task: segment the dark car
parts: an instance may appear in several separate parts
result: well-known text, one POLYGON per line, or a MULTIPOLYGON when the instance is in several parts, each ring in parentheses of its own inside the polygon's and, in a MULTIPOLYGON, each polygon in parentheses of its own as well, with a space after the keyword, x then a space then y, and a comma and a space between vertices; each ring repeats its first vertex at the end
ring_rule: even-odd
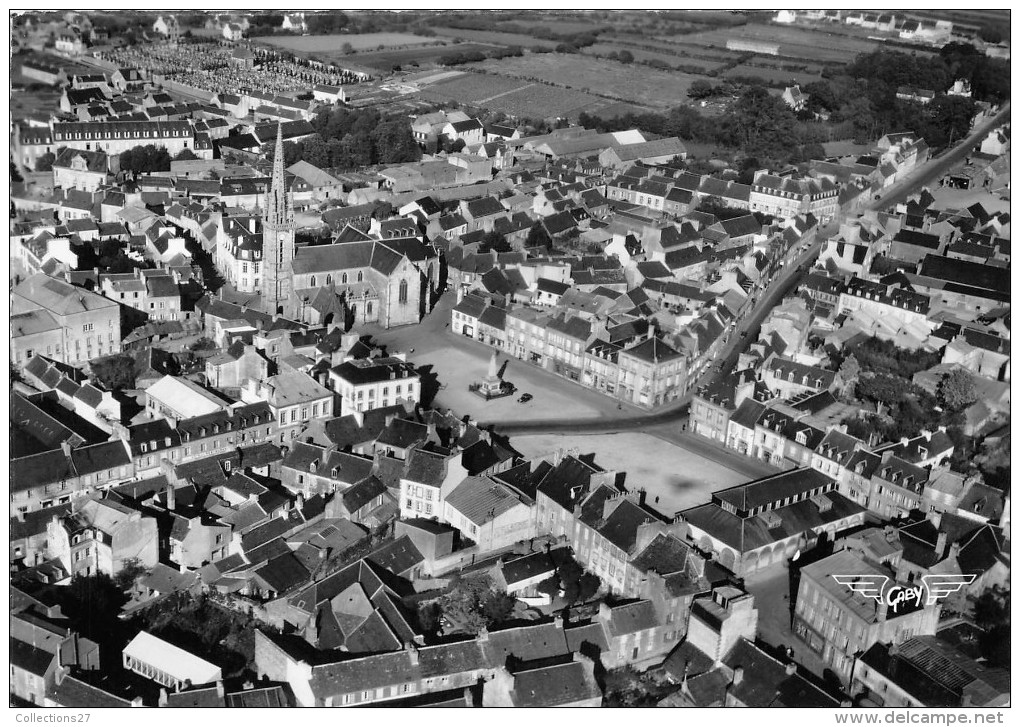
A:
POLYGON ((533 396, 528 393, 524 393, 519 397, 518 402, 521 403, 526 403, 532 400, 533 396))

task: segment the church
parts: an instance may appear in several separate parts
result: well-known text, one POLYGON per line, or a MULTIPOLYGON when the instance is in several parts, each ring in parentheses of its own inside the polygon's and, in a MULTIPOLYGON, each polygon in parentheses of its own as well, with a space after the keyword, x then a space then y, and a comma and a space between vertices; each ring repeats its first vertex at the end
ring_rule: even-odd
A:
MULTIPOLYGON (((296 226, 292 194, 288 192, 283 165, 282 132, 278 131, 272 176, 261 227, 261 263, 252 267, 262 310, 311 325, 337 325, 346 330, 353 326, 371 322, 386 328, 419 322, 431 310, 439 291, 440 264, 437 249, 413 234, 416 230, 402 230, 402 236, 388 236, 378 239, 353 227, 344 228, 331 244, 295 246, 296 226)), ((260 236, 253 230, 251 238, 260 236)))

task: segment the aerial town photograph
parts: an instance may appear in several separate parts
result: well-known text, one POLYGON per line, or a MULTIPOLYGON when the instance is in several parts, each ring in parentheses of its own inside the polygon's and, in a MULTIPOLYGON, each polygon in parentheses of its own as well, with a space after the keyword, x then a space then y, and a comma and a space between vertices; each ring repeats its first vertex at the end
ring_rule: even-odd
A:
POLYGON ((108 708, 550 707, 807 708, 793 723, 920 721, 948 708, 965 724, 1001 723, 1011 702, 1010 505, 1010 10, 791 10, 283 10, 12 10, 10 20, 10 584, 10 706, 20 722, 98 721, 108 708))

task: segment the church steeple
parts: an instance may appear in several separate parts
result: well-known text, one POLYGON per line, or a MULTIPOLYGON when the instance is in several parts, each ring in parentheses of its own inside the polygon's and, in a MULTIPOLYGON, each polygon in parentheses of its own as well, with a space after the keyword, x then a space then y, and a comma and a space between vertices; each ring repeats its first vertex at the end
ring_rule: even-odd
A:
POLYGON ((282 123, 278 123, 278 132, 275 149, 271 186, 268 192, 265 219, 277 225, 285 225, 293 223, 294 215, 292 198, 287 194, 284 171, 284 157, 282 133, 282 123))
POLYGON ((296 228, 292 197, 288 194, 284 171, 284 155, 281 123, 278 127, 271 184, 267 192, 266 207, 263 219, 263 272, 262 297, 264 310, 269 313, 276 313, 288 302, 292 287, 292 271, 291 264, 294 254, 294 241, 296 228))

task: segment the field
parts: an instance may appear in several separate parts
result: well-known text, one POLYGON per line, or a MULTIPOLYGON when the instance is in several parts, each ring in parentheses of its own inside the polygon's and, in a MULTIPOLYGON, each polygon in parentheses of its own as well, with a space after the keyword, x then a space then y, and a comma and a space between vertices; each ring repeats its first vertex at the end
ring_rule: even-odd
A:
POLYGON ((775 43, 779 45, 779 55, 816 61, 844 63, 861 53, 867 53, 882 48, 884 44, 840 27, 838 33, 833 30, 771 25, 748 24, 737 28, 712 30, 708 32, 682 36, 683 43, 693 46, 713 47, 725 49, 727 40, 737 39, 775 43))
POLYGON ((349 34, 299 36, 280 36, 264 37, 259 40, 290 51, 307 53, 312 52, 338 52, 345 44, 349 44, 355 51, 374 50, 380 47, 399 47, 429 45, 435 43, 435 39, 406 33, 385 33, 349 34))
POLYGON ((477 50, 482 52, 491 51, 493 46, 468 43, 462 44, 387 50, 374 52, 365 52, 350 56, 341 56, 335 60, 339 62, 345 61, 349 64, 356 64, 367 68, 389 72, 395 65, 404 68, 429 66, 436 63, 440 57, 456 53, 477 50))
POLYGON ((822 75, 801 70, 797 71, 762 67, 749 64, 742 64, 724 72, 722 76, 726 78, 739 77, 757 77, 766 82, 776 82, 788 84, 796 83, 801 85, 820 80, 822 75))
POLYGON ((623 50, 629 51, 637 62, 645 62, 652 60, 662 61, 671 67, 681 66, 690 67, 700 67, 704 73, 716 69, 723 65, 724 61, 712 61, 682 56, 676 51, 663 50, 659 51, 652 51, 636 47, 628 43, 601 42, 583 49, 583 53, 591 55, 605 56, 613 52, 618 53, 623 50))
POLYGON ((481 106, 494 111, 501 111, 512 116, 539 116, 545 118, 565 116, 574 116, 584 110, 607 105, 608 101, 585 93, 492 74, 465 73, 456 77, 444 79, 427 87, 421 94, 422 98, 441 102, 453 100, 467 105, 481 106))
POLYGON ((520 46, 525 49, 537 46, 553 48, 558 45, 558 41, 547 40, 526 35, 491 31, 470 30, 455 28, 435 27, 431 29, 441 38, 460 38, 469 42, 484 43, 505 46, 520 46))
POLYGON ((584 93, 598 94, 655 108, 669 108, 685 97, 690 84, 699 76, 677 72, 669 72, 646 68, 639 69, 616 62, 572 54, 532 54, 518 58, 508 58, 497 61, 489 60, 476 65, 495 74, 527 79, 538 79, 565 86, 570 89, 584 93))

